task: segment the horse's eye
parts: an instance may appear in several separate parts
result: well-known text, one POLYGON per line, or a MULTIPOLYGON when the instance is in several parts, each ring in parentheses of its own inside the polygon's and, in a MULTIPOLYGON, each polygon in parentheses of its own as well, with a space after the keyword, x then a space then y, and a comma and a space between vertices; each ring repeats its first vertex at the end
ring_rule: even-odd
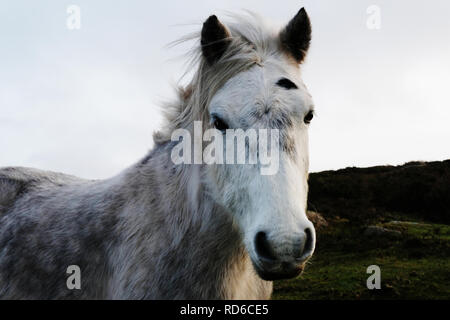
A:
POLYGON ((217 117, 216 117, 213 124, 216 129, 221 131, 223 132, 229 128, 227 124, 221 119, 217 117))
POLYGON ((313 118, 314 114, 313 116, 313 111, 309 111, 305 117, 304 118, 304 122, 307 124, 309 124, 313 118))

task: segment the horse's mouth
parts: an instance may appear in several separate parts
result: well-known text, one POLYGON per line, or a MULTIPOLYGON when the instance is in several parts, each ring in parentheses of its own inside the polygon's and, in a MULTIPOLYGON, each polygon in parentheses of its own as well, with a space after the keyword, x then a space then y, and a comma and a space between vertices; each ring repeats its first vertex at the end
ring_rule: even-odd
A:
POLYGON ((289 279, 297 277, 301 275, 305 267, 304 263, 300 265, 287 264, 283 263, 279 268, 268 268, 266 269, 260 266, 254 265, 255 270, 260 278, 267 281, 272 281, 276 280, 289 279))

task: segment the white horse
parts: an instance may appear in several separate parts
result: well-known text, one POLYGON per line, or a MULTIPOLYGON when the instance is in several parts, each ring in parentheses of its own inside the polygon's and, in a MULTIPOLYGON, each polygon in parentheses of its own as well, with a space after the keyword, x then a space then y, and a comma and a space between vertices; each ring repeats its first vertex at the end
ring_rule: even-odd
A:
MULTIPOLYGON (((0 297, 6 299, 24 298, 31 299, 91 298, 98 299, 270 299, 273 280, 294 277, 300 274, 315 248, 315 230, 306 216, 308 165, 308 127, 313 115, 313 103, 300 75, 300 65, 308 51, 311 35, 310 21, 303 8, 284 28, 274 30, 255 15, 237 16, 225 26, 214 16, 210 16, 203 25, 200 37, 196 73, 188 86, 180 91, 177 100, 167 107, 167 125, 154 135, 155 147, 145 158, 113 178, 99 181, 89 181, 62 174, 26 168, 4 168, 0 170, 0 297), (271 151, 279 148, 277 173, 269 175, 260 174, 261 163, 251 164, 174 164, 171 152, 179 143, 170 138, 178 128, 194 134, 194 121, 202 121, 201 132, 213 128, 225 138, 229 129, 270 129, 279 132, 279 142, 268 147, 271 151), (81 288, 67 287, 68 266, 77 265, 81 273, 81 288)), ((246 150, 258 150, 260 139, 246 139, 246 150)))

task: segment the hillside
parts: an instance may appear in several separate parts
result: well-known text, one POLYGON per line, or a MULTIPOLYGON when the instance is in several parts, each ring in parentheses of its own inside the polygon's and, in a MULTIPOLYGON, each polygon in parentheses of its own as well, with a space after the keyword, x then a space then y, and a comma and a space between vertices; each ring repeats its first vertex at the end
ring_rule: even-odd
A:
POLYGON ((310 174, 309 183, 310 187, 309 196, 309 208, 322 213, 327 216, 338 216, 359 221, 367 221, 376 220, 385 215, 389 217, 389 213, 402 213, 406 216, 428 221, 450 224, 450 159, 442 162, 411 162, 401 166, 381 166, 366 168, 348 168, 336 171, 328 171, 310 174))
POLYGON ((401 166, 380 166, 368 168, 348 168, 336 171, 326 171, 310 175, 309 209, 320 213, 329 224, 317 230, 317 245, 315 254, 304 274, 298 279, 275 282, 274 299, 450 299, 450 159, 442 162, 411 162, 401 166), (381 267, 382 290, 368 290, 366 286, 367 267, 374 264, 381 267), (386 231, 380 234, 368 234, 368 227, 386 231))

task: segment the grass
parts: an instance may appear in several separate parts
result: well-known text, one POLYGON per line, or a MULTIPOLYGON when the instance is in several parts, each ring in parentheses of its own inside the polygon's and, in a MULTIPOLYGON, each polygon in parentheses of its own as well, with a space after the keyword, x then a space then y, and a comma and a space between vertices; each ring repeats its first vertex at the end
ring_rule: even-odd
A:
POLYGON ((398 222, 378 221, 377 225, 402 232, 402 237, 390 238, 386 237, 368 238, 363 234, 364 226, 353 224, 345 219, 336 218, 329 221, 329 226, 325 229, 318 232, 318 246, 311 262, 302 276, 296 279, 274 282, 274 299, 450 299, 450 226, 441 224, 414 222, 398 222), (369 265, 378 265, 381 270, 381 290, 368 290, 366 284, 366 280, 370 275, 366 271, 369 265))

